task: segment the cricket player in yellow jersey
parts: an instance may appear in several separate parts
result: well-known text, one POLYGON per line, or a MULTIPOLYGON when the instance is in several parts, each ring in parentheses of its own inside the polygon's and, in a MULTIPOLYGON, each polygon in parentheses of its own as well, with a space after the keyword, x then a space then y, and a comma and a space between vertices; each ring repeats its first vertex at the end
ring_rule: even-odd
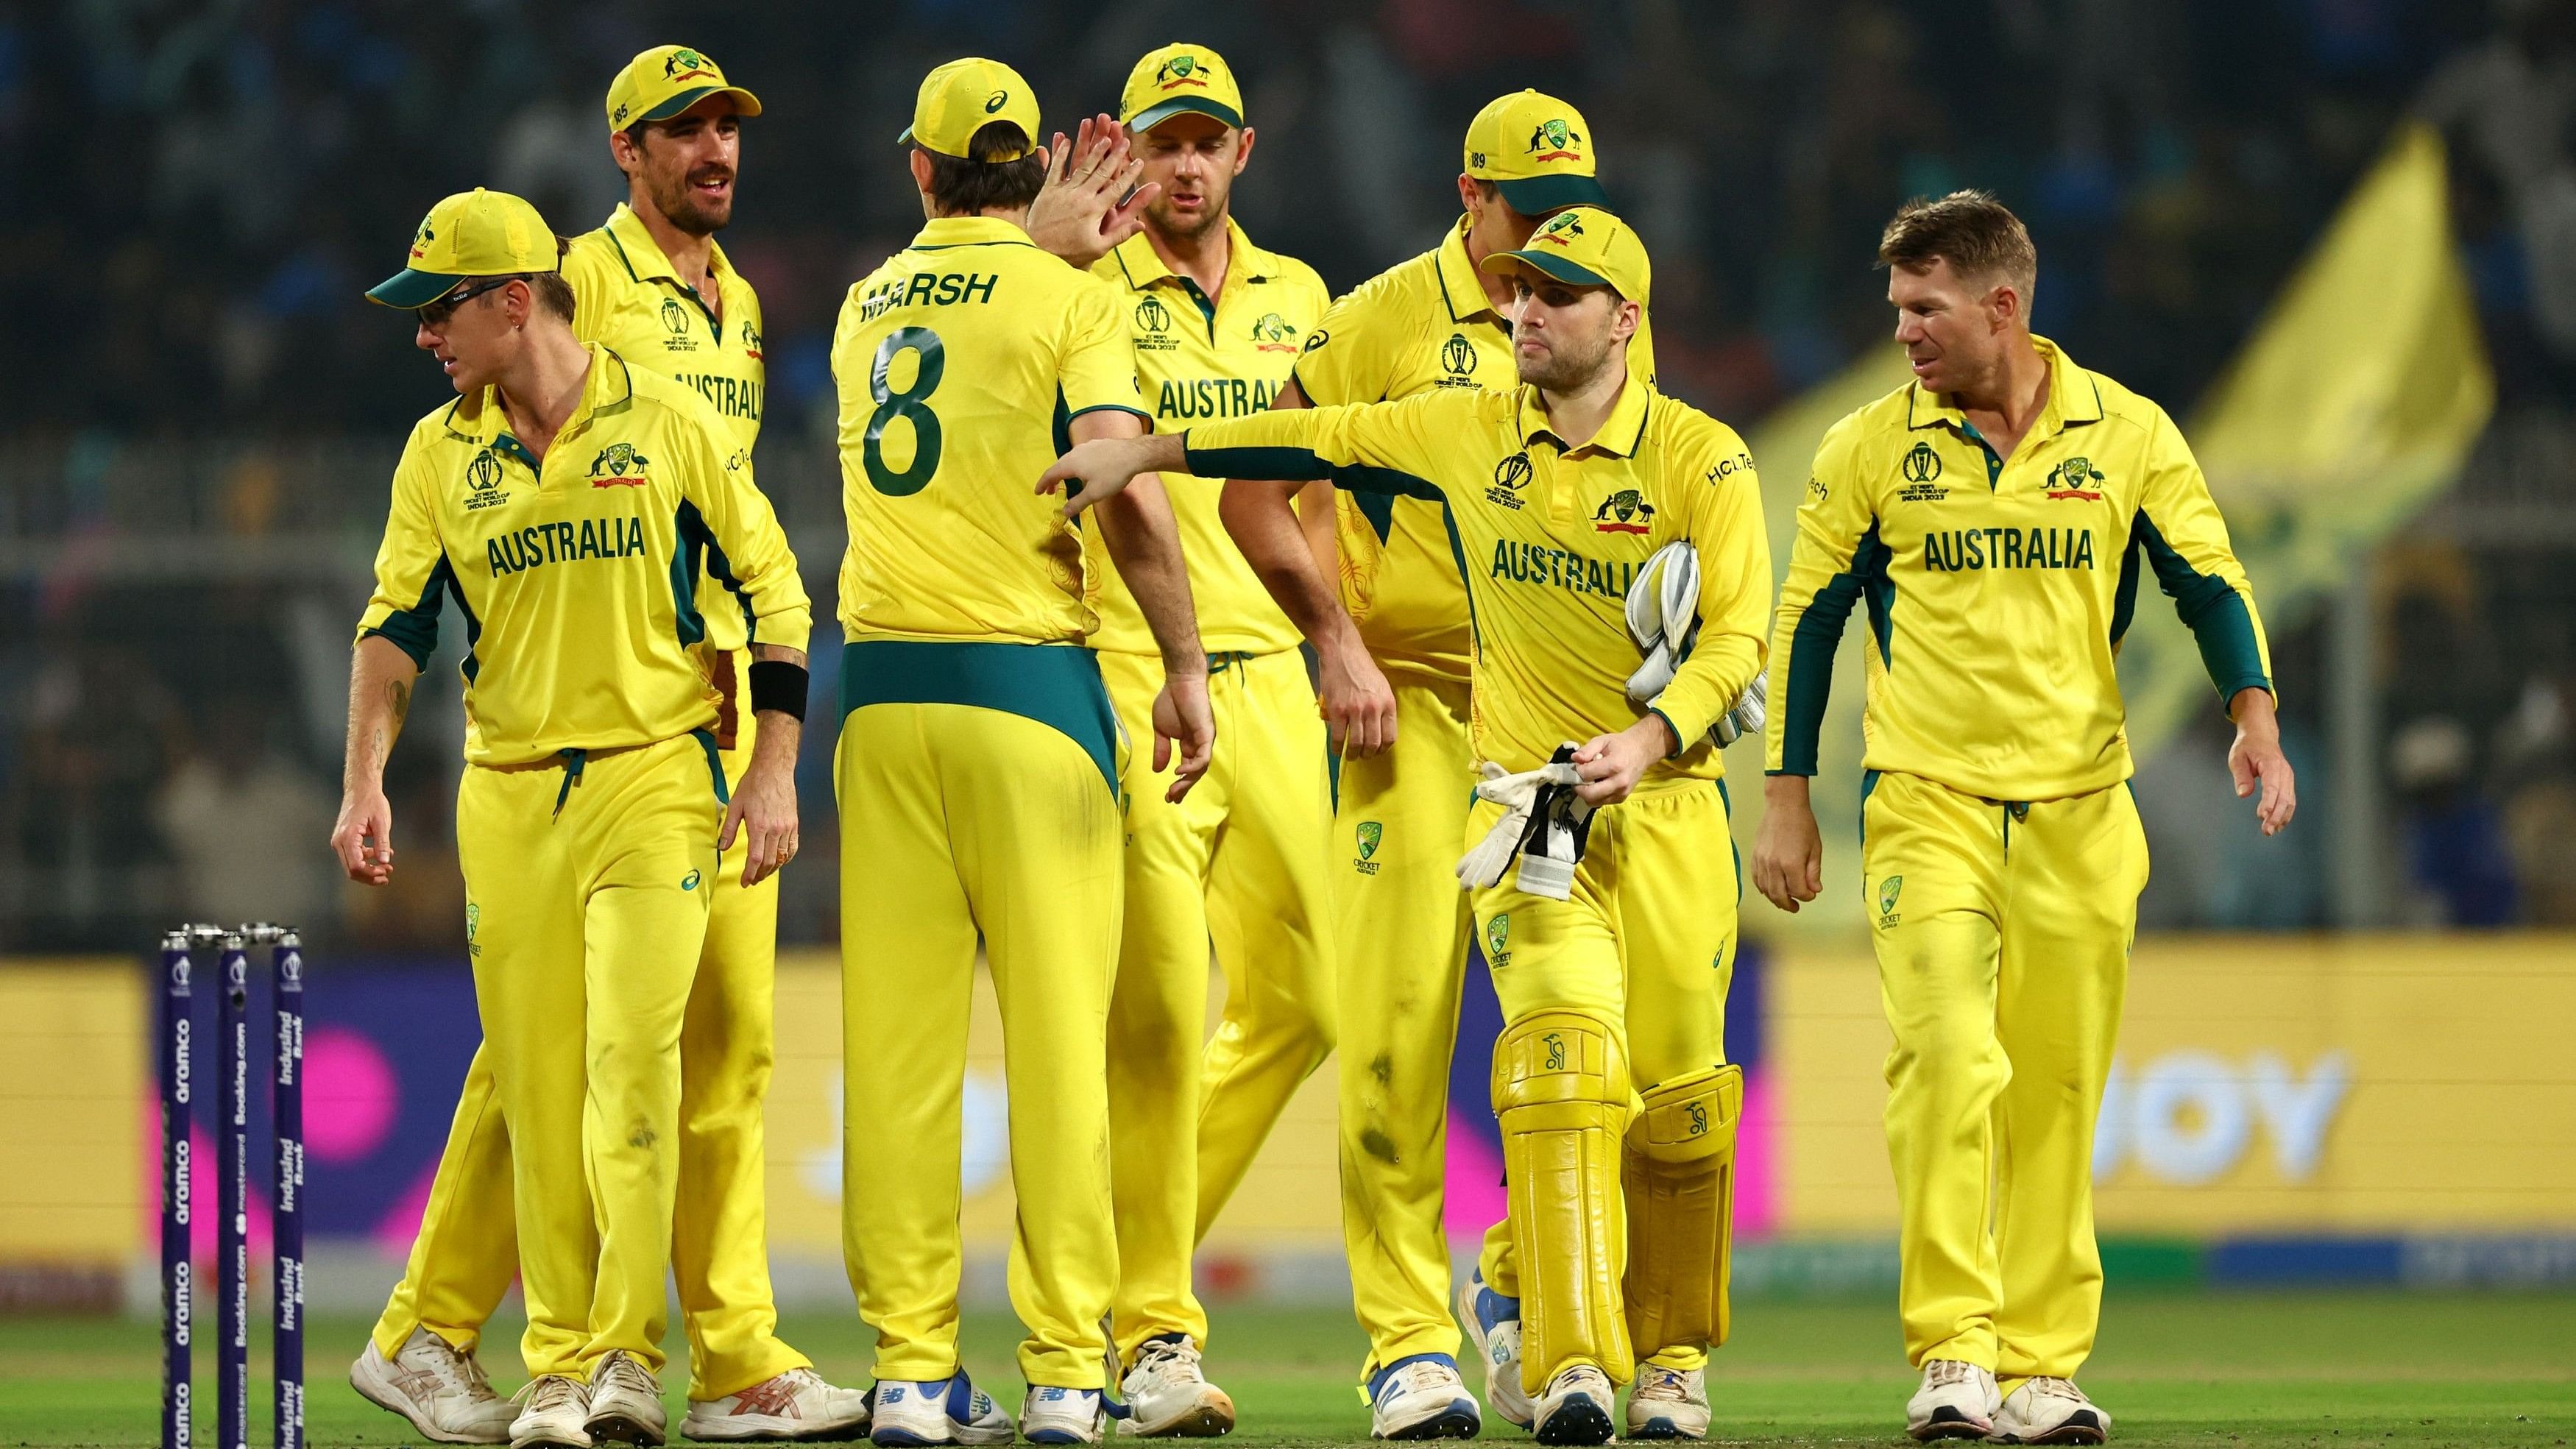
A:
MULTIPOLYGON (((687 1438, 716 1441, 808 1437, 864 1424, 867 1392, 828 1385, 801 1353, 777 1339, 766 1249, 762 1114, 770 1074, 777 899, 775 879, 744 889, 741 854, 727 853, 713 881, 706 941, 683 1032, 679 1210, 674 1221, 673 1266, 692 1352, 687 1438)), ((700 52, 668 44, 639 53, 610 84, 606 107, 612 156, 629 177, 630 195, 603 227, 573 240, 562 267, 575 299, 575 335, 696 388, 729 423, 733 444, 747 455, 757 439, 765 377, 758 298, 712 238, 731 218, 742 119, 761 107, 700 52)), ((489 1052, 477 1051, 408 1267, 352 1376, 363 1395, 402 1414, 425 1434, 453 1442, 487 1442, 507 1432, 508 1412, 470 1359, 482 1326, 514 1274, 508 1134, 493 1104, 489 1052)), ((697 649, 722 698, 716 733, 728 781, 739 782, 755 748, 746 617, 720 552, 700 559, 696 603, 706 631, 697 649)))
MULTIPOLYGON (((1481 1418, 1458 1376, 1443 1195, 1449 1075, 1467 947, 1468 907, 1453 878, 1454 846, 1471 806, 1467 593, 1442 502, 1315 489, 1299 499, 1311 544, 1340 588, 1340 605, 1314 637, 1326 715, 1341 746, 1331 866, 1337 925, 1341 1164, 1344 1233, 1357 1314, 1372 1343, 1363 1371, 1377 1433, 1390 1437, 1473 1436, 1481 1418)), ((1526 89, 1493 100, 1468 125, 1457 189, 1463 215, 1438 246, 1368 281, 1337 302, 1308 341, 1279 407, 1397 400, 1435 389, 1517 386, 1509 320, 1515 304, 1511 277, 1479 270, 1484 258, 1524 246, 1542 219, 1577 203, 1604 207, 1588 120, 1561 99, 1526 89)), ((1531 1406, 1519 1388, 1517 1282, 1506 1225, 1495 1226, 1492 1281, 1481 1274, 1458 1287, 1460 1319, 1474 1326, 1496 1412, 1526 1427, 1531 1406)), ((1651 1406, 1697 1364, 1648 1371, 1638 1399, 1651 1406)), ((1652 381, 1651 339, 1642 331, 1627 344, 1631 375, 1652 381)), ((1688 1422, 1694 1409, 1680 1401, 1658 1411, 1688 1422)), ((1629 1427, 1641 1434, 1658 1414, 1650 1412, 1629 1427)))
POLYGON ((658 1378, 680 1154, 680 1038, 721 851, 745 851, 744 879, 755 884, 795 852, 793 759, 803 710, 809 607, 785 539, 724 424, 699 394, 575 337, 554 235, 524 200, 478 190, 440 201, 415 232, 408 268, 368 293, 381 304, 416 310, 416 343, 439 358, 461 398, 420 421, 395 472, 387 529, 355 651, 346 795, 333 842, 352 878, 380 884, 392 869, 382 761, 451 593, 466 620, 467 763, 456 812, 470 953, 496 1097, 509 1134, 518 1259, 530 1320, 522 1347, 533 1382, 509 1435, 513 1444, 661 1443, 665 1423, 658 1378), (727 557, 749 616, 762 744, 732 790, 717 759, 718 698, 691 649, 703 636, 689 562, 710 548, 727 557))
POLYGON ((2102 1279, 2090 1198, 2093 1131, 2113 1048, 2148 853, 2127 782, 2132 768, 2114 659, 2147 571, 2175 602, 2239 731, 2228 761, 2240 797, 2260 788, 2257 816, 2266 835, 2290 822, 2296 782, 2280 748, 2265 640, 2247 582, 2193 455, 2164 410, 2028 331, 2037 257, 2022 223, 1985 192, 1909 203, 1886 228, 1879 255, 1915 381, 1839 421, 1819 446, 1774 624, 1765 813, 1751 866, 1758 891, 1791 912, 1821 889, 1819 832, 1807 798, 1836 645, 1854 601, 1868 604, 1862 885, 1892 1034, 1886 1128, 1900 1204, 1900 1308, 1909 1361, 1923 1372, 1907 1425, 1915 1439, 1997 1437, 2024 1443, 2102 1443, 2111 1422, 2070 1381, 2094 1344, 2102 1279))
MULTIPOLYGON (((1086 637, 1095 629, 1093 557, 1078 530, 1028 488, 1062 441, 1132 436, 1146 429, 1123 307, 1110 287, 1035 247, 1020 224, 1046 173, 1035 96, 1008 66, 973 58, 938 67, 923 81, 904 141, 928 222, 913 242, 849 290, 833 344, 849 547, 839 579, 845 647, 837 773, 844 847, 845 1250, 862 1317, 877 1331, 872 1436, 879 1444, 1007 1443, 1012 1419, 969 1385, 957 1362, 959 1161, 968 1002, 980 933, 1003 1015, 1012 1171, 1020 1213, 1008 1273, 1029 1394, 1017 1428, 1035 1443, 1094 1442, 1105 1419, 1103 1327, 1119 1272, 1111 1194, 1107 1030, 1122 911, 1121 794, 1126 741, 1086 637)), ((1176 802, 1209 766, 1208 674, 1169 504, 1152 487, 1100 520, 1104 539, 1161 658, 1165 682, 1138 722, 1153 729, 1156 772, 1181 755, 1167 795, 1176 802)))
MULTIPOLYGON (((1751 464, 1735 432, 1631 378, 1625 353, 1651 289, 1645 249, 1614 215, 1583 206, 1552 216, 1523 248, 1484 262, 1517 278, 1516 361, 1523 384, 1510 392, 1445 389, 1390 403, 1266 413, 1163 436, 1078 446, 1040 481, 1082 480, 1079 507, 1146 469, 1243 479, 1314 479, 1446 499, 1465 559, 1474 620, 1472 746, 1488 776, 1457 844, 1479 843, 1459 865, 1506 1018, 1493 1065, 1522 1287, 1523 1381, 1541 1443, 1601 1443, 1613 1436, 1613 1384, 1630 1379, 1638 1351, 1704 1350, 1724 1338, 1728 1185, 1741 1074, 1723 1061, 1723 1002, 1735 931, 1735 891, 1713 727, 1760 671, 1769 570, 1751 464), (1627 622, 1632 586, 1683 565, 1697 572, 1676 620, 1697 633, 1686 660, 1638 697, 1639 652, 1627 622)), ((1336 605, 1288 509, 1289 484, 1229 482, 1228 524, 1300 626, 1318 627, 1336 605)))
MULTIPOLYGON (((1226 534, 1217 514, 1222 480, 1172 475, 1163 480, 1184 548, 1219 744, 1206 779, 1175 804, 1140 752, 1126 766, 1125 913, 1109 1040, 1112 1172, 1120 1264, 1113 1324, 1131 1433, 1193 1436, 1223 1434, 1234 1426, 1234 1405, 1200 1370, 1209 1321, 1192 1288, 1192 1251, 1299 1085, 1331 1052, 1333 967, 1326 860, 1330 804, 1326 736, 1296 632, 1226 534), (1227 976, 1224 1013, 1212 1040, 1206 1036, 1210 949, 1227 976)), ((1158 192, 1140 230, 1090 268, 1116 295, 1143 403, 1158 430, 1263 410, 1288 377, 1302 337, 1322 318, 1330 292, 1311 267, 1257 247, 1230 216, 1230 194, 1255 144, 1232 66, 1208 47, 1182 42, 1147 53, 1129 72, 1118 116, 1158 192)), ((1111 699, 1130 734, 1142 734, 1163 676, 1157 645, 1135 598, 1114 570, 1093 574, 1099 625, 1091 637, 1111 699)))

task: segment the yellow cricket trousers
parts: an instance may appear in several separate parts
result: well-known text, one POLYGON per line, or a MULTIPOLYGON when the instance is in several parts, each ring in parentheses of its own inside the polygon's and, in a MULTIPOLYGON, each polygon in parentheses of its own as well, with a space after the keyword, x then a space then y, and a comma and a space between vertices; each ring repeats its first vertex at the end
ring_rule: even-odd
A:
POLYGON ((468 766, 458 789, 457 830, 467 904, 467 939, 494 1091, 507 1124, 518 1259, 529 1319, 522 1348, 529 1374, 582 1374, 610 1351, 624 1349, 659 1371, 680 1141, 680 1035, 708 916, 723 790, 713 737, 703 732, 633 749, 577 754, 549 765, 502 769, 468 766))
MULTIPOLYGON (((720 858, 699 965, 682 1026, 678 1204, 673 1223, 672 1265, 691 1348, 691 1400, 716 1400, 811 1361, 778 1339, 765 1233, 764 1104, 774 1062, 773 999, 778 888, 776 875, 747 890, 740 883, 747 850, 740 841, 720 858)), ((479 1048, 471 1064, 406 1269, 372 1334, 388 1357, 422 1326, 470 1352, 517 1269, 509 1136, 494 1096, 489 1047, 479 1048)), ((757 736, 746 683, 748 651, 740 651, 732 669, 739 725, 733 748, 719 752, 728 783, 738 782, 757 736)))
POLYGON ((1122 899, 1117 725, 1090 650, 1069 646, 873 640, 845 646, 836 780, 841 811, 844 1032, 844 1251, 862 1318, 876 1330, 875 1378, 912 1381, 943 1380, 957 1370, 962 1099, 976 943, 980 933, 1001 1010, 1016 1222, 1006 1281, 1026 1332, 1018 1363, 1029 1385, 1100 1389, 1117 1255, 1110 1192, 1106 1041, 1122 899))
MULTIPOLYGON (((1735 958, 1738 892, 1724 790, 1716 781, 1658 782, 1595 814, 1568 902, 1534 897, 1517 890, 1511 869, 1497 885, 1472 892, 1472 911, 1506 1027, 1541 1012, 1573 1009, 1605 1022, 1637 1094, 1668 1078, 1724 1064, 1724 1002, 1735 958)), ((1514 1224, 1507 1218, 1487 1233, 1479 1265, 1488 1286, 1507 1297, 1524 1296, 1514 1224)), ((1706 1344, 1639 1345, 1634 1348, 1654 1362, 1685 1371, 1705 1365, 1706 1344)), ((1480 838, 1501 818, 1501 806, 1477 801, 1460 849, 1480 838)), ((1566 1365, 1524 1365, 1524 1384, 1543 1384, 1566 1365)), ((1602 1209, 1614 1222, 1624 1222, 1625 1203, 1615 1198, 1602 1209)), ((1626 1382, 1632 1365, 1604 1364, 1614 1381, 1626 1382)), ((1524 1300, 1523 1319, 1545 1308, 1524 1300)))
POLYGON ((1864 801, 1863 883, 1894 1047, 1887 1061, 1886 1135, 1900 1203, 1900 1309, 1910 1363, 1938 1357, 1981 1364, 2005 1380, 2073 1375, 2090 1352, 2098 1322, 2102 1276, 2092 1223, 2091 1166, 2094 1125, 2112 1058, 2139 895, 2149 873, 2143 830, 2126 784, 2066 799, 2022 804, 1982 800, 1915 776, 1875 775, 1864 801))
MULTIPOLYGON (((1325 866, 1331 814, 1326 733, 1300 652, 1211 656, 1210 697, 1217 735, 1211 769, 1179 804, 1164 800, 1171 774, 1155 774, 1149 750, 1135 749, 1126 768, 1125 913, 1109 1033, 1109 1093, 1120 1269, 1112 1329, 1123 1359, 1157 1334, 1184 1333, 1206 1342, 1207 1318, 1192 1288, 1192 1252, 1298 1087, 1332 1050, 1334 980, 1325 866), (1228 983, 1224 1013, 1212 1038, 1206 1032, 1210 950, 1228 983)), ((1157 658, 1103 652, 1101 671, 1130 738, 1150 740, 1150 706, 1163 681, 1157 658)))
POLYGON ((1338 963, 1340 1172, 1343 1231, 1357 1317, 1371 1343, 1362 1382, 1385 1365, 1416 1354, 1457 1354, 1460 1336, 1448 1302, 1451 1265, 1444 1223, 1445 1125, 1466 952, 1468 900, 1454 873, 1473 798, 1469 683, 1407 672, 1389 674, 1397 705, 1397 737, 1390 751, 1341 762, 1330 861, 1338 963))

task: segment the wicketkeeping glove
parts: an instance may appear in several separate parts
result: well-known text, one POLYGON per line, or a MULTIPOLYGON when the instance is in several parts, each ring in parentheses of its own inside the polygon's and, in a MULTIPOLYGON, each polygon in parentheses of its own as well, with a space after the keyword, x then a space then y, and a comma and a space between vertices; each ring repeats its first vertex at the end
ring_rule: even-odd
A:
MULTIPOLYGON (((1626 618, 1633 640, 1645 655, 1644 663, 1626 680, 1626 693, 1635 704, 1650 707, 1668 685, 1697 641, 1700 567, 1694 544, 1680 539, 1656 551, 1641 569, 1626 598, 1626 618)), ((1709 737, 1721 748, 1748 734, 1759 734, 1764 724, 1768 682, 1759 674, 1710 728, 1709 737)))

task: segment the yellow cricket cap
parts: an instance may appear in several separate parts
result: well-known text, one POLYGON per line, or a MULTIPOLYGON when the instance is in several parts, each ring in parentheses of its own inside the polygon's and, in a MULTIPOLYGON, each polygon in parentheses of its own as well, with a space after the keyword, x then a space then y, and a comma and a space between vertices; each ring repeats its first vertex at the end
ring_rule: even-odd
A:
POLYGON ((1651 283, 1651 264, 1642 243, 1628 225, 1609 212, 1593 206, 1578 206, 1557 212, 1542 223, 1522 249, 1488 255, 1481 264, 1484 271, 1503 273, 1524 265, 1558 281, 1583 286, 1610 286, 1623 298, 1647 305, 1651 283))
POLYGON ((432 303, 469 278, 555 272, 560 268, 557 237, 531 203, 516 196, 480 189, 448 196, 434 205, 420 224, 409 249, 407 267, 365 293, 370 300, 391 307, 411 310, 432 303))
POLYGON ((1608 207, 1608 197, 1597 181, 1589 124, 1574 107, 1549 95, 1526 89, 1490 101, 1470 122, 1464 146, 1464 169, 1469 176, 1495 183, 1506 203, 1524 216, 1540 216, 1572 206, 1608 207))
POLYGON ((613 80, 605 98, 609 131, 618 132, 643 122, 665 120, 690 108, 711 94, 729 94, 736 100, 735 114, 746 117, 761 115, 762 105, 751 92, 729 84, 718 66, 701 52, 685 46, 664 45, 637 54, 613 80))
POLYGON ((1184 43, 1173 43, 1150 52, 1135 64, 1121 93, 1120 122, 1132 132, 1146 132, 1177 113, 1192 112, 1209 116, 1229 127, 1243 126, 1243 99, 1230 66, 1209 47, 1184 43))
POLYGON ((1004 120, 1018 125, 1028 140, 1028 148, 1011 155, 984 158, 993 161, 1015 160, 1038 149, 1040 113, 1032 88, 1013 68, 989 59, 969 58, 949 62, 932 70, 920 84, 912 124, 895 139, 953 158, 970 160, 969 147, 973 135, 986 124, 1004 120))

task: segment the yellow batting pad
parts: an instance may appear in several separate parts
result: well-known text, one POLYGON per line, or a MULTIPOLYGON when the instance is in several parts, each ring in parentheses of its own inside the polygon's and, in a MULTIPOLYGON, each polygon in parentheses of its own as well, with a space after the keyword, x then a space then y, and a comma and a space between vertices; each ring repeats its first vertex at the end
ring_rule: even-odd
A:
POLYGON ((1494 1051, 1493 1099, 1500 1121, 1512 1221, 1517 1238, 1523 1325, 1522 1384, 1535 1397, 1555 1374, 1573 1363, 1594 1363, 1616 1383, 1628 1382, 1634 1366, 1621 1304, 1620 1278, 1627 1245, 1619 1182, 1621 1140, 1630 1103, 1629 1074, 1608 1025, 1597 1017, 1573 1011, 1546 1011, 1506 1027, 1494 1051))
POLYGON ((1743 1092, 1741 1067, 1728 1065, 1698 1071, 1654 1085, 1642 1095, 1643 1110, 1627 1132, 1624 1157, 1625 1202, 1633 1246, 1625 1281, 1626 1325, 1639 1352, 1649 1355, 1670 1348, 1716 1347, 1726 1340, 1729 1324, 1728 1290, 1735 1142, 1743 1092))

